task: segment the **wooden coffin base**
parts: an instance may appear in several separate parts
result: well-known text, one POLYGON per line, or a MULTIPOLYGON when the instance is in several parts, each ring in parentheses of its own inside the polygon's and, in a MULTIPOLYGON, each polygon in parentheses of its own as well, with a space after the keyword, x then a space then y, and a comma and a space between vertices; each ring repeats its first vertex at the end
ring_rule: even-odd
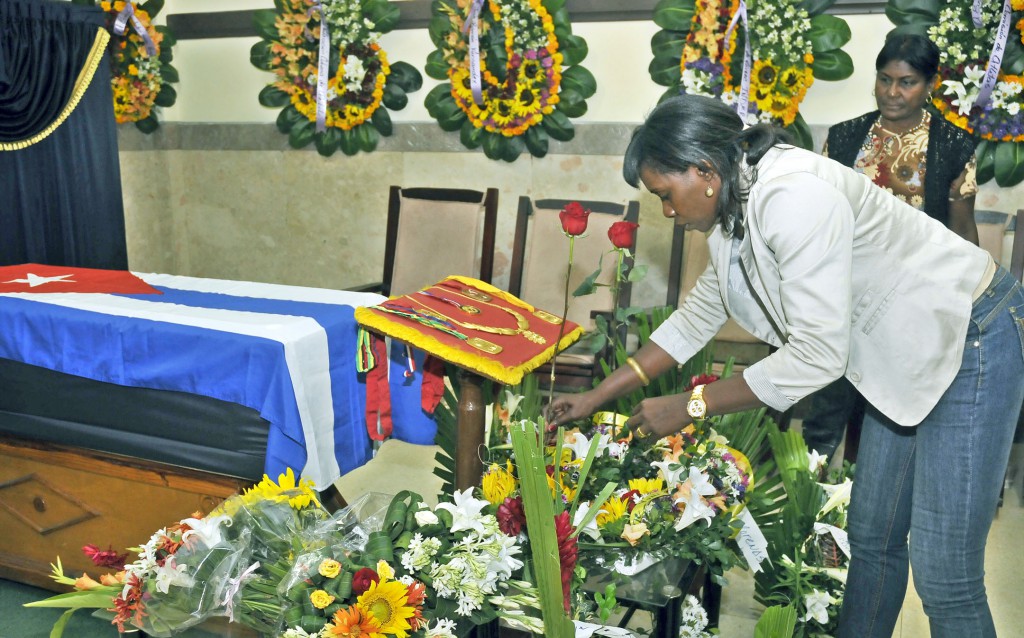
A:
POLYGON ((199 512, 206 514, 227 497, 252 485, 251 481, 127 457, 82 449, 0 436, 0 578, 57 591, 66 591, 66 587, 54 583, 48 576, 59 555, 67 575, 76 577, 85 572, 96 579, 105 569, 94 566, 80 548, 88 544, 121 552, 146 543, 155 531, 199 512))

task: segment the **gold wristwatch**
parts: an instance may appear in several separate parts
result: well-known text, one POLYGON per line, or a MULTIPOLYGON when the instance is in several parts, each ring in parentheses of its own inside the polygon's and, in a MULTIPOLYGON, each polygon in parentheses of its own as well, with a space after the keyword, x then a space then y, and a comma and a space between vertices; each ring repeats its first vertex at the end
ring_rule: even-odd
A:
POLYGON ((703 398, 703 393, 705 385, 701 384, 694 387, 692 391, 691 396, 687 404, 687 411, 690 417, 694 420, 700 420, 705 418, 707 413, 707 405, 703 398))

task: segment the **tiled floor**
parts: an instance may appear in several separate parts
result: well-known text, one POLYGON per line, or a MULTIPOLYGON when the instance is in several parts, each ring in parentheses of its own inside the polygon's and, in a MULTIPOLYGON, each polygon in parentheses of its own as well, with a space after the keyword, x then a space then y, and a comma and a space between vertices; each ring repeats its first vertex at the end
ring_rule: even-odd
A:
MULTIPOLYGON (((986 556, 987 582, 991 609, 1000 636, 1024 636, 1024 611, 1020 590, 1020 573, 1024 572, 1024 508, 1019 486, 1006 491, 1004 503, 992 527, 986 556)), ((380 491, 381 477, 386 477, 389 490, 405 488, 415 490, 427 498, 439 488, 441 482, 430 473, 436 448, 431 446, 416 446, 389 440, 372 462, 340 479, 337 485, 349 503, 365 492, 380 491)), ((762 608, 753 601, 753 582, 750 572, 734 570, 728 574, 729 585, 724 587, 720 623, 720 635, 724 638, 746 638, 754 635, 754 628, 762 608)), ((927 620, 911 584, 893 638, 921 638, 929 635, 927 620)))

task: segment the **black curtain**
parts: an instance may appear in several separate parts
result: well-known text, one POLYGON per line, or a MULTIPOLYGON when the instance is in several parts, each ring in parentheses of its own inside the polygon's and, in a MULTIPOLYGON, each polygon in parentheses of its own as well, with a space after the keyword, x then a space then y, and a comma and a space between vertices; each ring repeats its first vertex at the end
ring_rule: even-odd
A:
POLYGON ((127 255, 116 130, 102 9, 52 0, 0 0, 0 265, 32 263, 127 270, 127 255))

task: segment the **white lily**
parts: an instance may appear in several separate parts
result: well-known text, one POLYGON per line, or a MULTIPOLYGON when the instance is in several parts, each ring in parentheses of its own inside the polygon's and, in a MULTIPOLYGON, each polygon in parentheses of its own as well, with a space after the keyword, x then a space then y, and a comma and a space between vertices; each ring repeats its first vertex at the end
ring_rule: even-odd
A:
POLYGON ((489 505, 487 501, 474 498, 472 494, 474 488, 470 487, 461 492, 456 491, 453 496, 454 503, 439 503, 436 508, 448 511, 452 514, 453 519, 452 532, 471 530, 483 534, 484 530, 480 514, 483 509, 489 505))

